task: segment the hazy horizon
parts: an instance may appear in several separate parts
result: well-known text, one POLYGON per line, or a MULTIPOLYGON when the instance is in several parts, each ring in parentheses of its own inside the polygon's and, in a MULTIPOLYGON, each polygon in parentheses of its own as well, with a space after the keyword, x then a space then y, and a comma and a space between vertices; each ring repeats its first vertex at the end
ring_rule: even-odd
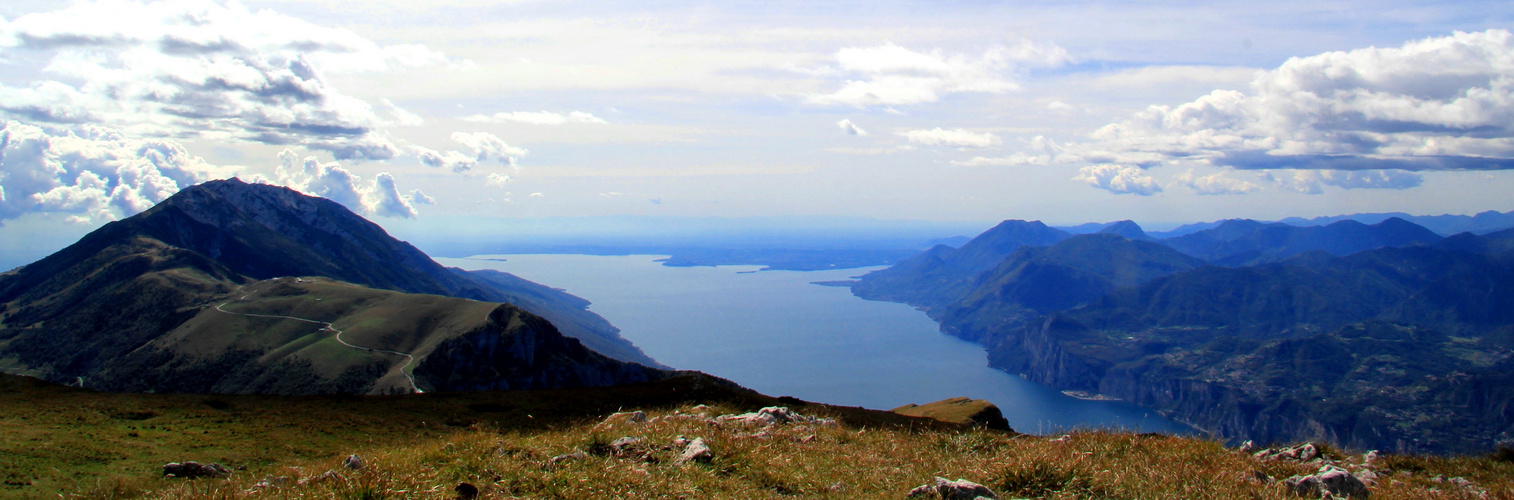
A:
POLYGON ((0 6, 0 241, 11 260, 68 241, 108 221, 130 216, 198 181, 236 176, 330 198, 389 228, 444 227, 466 217, 857 217, 942 223, 1027 219, 1062 225, 1129 219, 1156 227, 1232 218, 1275 219, 1380 212, 1432 215, 1514 210, 1514 97, 1514 7, 1482 2, 1291 2, 1161 4, 1089 2, 764 4, 492 2, 165 1, 107 0, 68 3, 21 0, 0 6))

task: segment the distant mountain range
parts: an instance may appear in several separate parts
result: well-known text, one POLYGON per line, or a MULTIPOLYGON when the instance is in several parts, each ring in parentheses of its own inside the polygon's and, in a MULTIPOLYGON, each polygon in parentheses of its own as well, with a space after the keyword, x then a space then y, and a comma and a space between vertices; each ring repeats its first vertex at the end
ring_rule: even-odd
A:
POLYGON ((1514 313, 1514 229, 1446 237, 1401 218, 1391 217, 1370 224, 1348 219, 1311 227, 1233 219, 1175 236, 1156 240, 1129 222, 1106 224, 1077 236, 1033 222, 1006 221, 959 248, 938 247, 857 280, 852 289, 859 297, 908 303, 924 309, 948 333, 986 346, 993 366, 1057 388, 1098 393, 1135 402, 1230 439, 1274 442, 1321 439, 1354 449, 1478 453, 1514 436, 1514 313))
POLYGON ((360 393, 479 388, 539 388, 651 380, 668 374, 587 307, 583 299, 500 272, 470 272, 442 267, 424 254, 334 202, 269 185, 249 184, 233 179, 196 185, 133 217, 108 224, 53 255, 0 276, 0 369, 107 390, 199 392, 360 393))
MULTIPOLYGON (((1423 227, 1441 235, 1447 236, 1467 232, 1480 235, 1514 227, 1514 211, 1500 212, 1488 210, 1471 216, 1447 214, 1428 216, 1418 216, 1400 212, 1384 213, 1364 213, 1310 218, 1290 217, 1275 222, 1296 226, 1322 226, 1348 220, 1368 224, 1376 224, 1391 218, 1399 218, 1423 227)), ((1168 238, 1187 234, 1215 227, 1223 221, 1186 224, 1165 232, 1154 232, 1150 235, 1159 238, 1168 238)), ((1073 232, 1082 233, 1091 232, 1097 229, 1086 229, 1092 227, 1101 228, 1105 224, 1086 224, 1075 227, 1083 230, 1073 232)))

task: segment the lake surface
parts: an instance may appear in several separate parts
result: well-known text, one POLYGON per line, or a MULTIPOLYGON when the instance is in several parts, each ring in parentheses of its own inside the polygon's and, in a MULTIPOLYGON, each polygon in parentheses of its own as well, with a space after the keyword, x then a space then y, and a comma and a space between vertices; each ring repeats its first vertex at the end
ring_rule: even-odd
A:
POLYGON ((466 259, 435 259, 444 265, 469 269, 496 269, 569 292, 592 302, 591 309, 622 330, 622 335, 659 362, 680 369, 697 370, 726 378, 763 393, 827 403, 887 410, 910 403, 925 403, 958 396, 986 399, 998 405, 1016 431, 1044 434, 1075 427, 1114 427, 1149 432, 1186 433, 1192 430, 1150 411, 1122 402, 1080 400, 987 366, 984 348, 946 335, 924 313, 902 304, 857 299, 847 288, 812 285, 814 281, 844 280, 872 269, 807 272, 757 271, 757 266, 663 267, 656 256, 492 255, 466 259))

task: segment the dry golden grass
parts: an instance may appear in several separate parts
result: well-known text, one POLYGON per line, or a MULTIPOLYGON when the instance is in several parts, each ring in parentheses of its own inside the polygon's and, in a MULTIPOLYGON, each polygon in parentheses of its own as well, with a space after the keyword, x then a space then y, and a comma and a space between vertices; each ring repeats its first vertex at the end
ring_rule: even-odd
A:
MULTIPOLYGON (((241 498, 454 499, 459 482, 476 486, 482 498, 898 498, 936 476, 965 479, 989 486, 1004 498, 1221 499, 1294 499, 1280 483, 1252 480, 1255 471, 1279 479, 1314 471, 1318 466, 1279 462, 1263 462, 1208 440, 1093 431, 1073 434, 1064 440, 983 430, 918 430, 838 425, 781 424, 770 427, 695 419, 662 419, 634 424, 623 419, 533 431, 502 431, 473 428, 418 445, 358 450, 367 465, 356 472, 341 466, 342 456, 285 464, 256 474, 242 473, 216 480, 147 479, 102 481, 87 498, 237 499, 241 498), (679 436, 703 438, 715 452, 708 463, 674 464, 682 449, 670 444, 679 436), (645 456, 614 456, 605 445, 622 436, 644 437, 645 456), (258 488, 253 485, 270 476, 288 476, 285 486, 258 488), (585 457, 551 464, 553 456, 586 451, 585 457)), ((1486 458, 1433 458, 1389 456, 1378 462, 1393 471, 1371 490, 1373 499, 1479 498, 1475 491, 1434 481, 1434 476, 1465 477, 1492 498, 1514 498, 1514 463, 1486 458)), ((738 407, 684 408, 651 415, 736 413, 738 407)), ((1361 461, 1329 450, 1329 454, 1355 464, 1361 461)))

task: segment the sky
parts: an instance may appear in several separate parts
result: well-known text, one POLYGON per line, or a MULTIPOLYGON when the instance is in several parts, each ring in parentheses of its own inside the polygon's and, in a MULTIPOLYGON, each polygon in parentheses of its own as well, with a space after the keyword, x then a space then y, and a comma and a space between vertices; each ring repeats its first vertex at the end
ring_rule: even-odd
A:
POLYGON ((418 227, 471 217, 698 216, 825 216, 946 221, 1037 219, 1060 225, 1125 219, 1159 223, 1397 211, 1426 215, 1514 209, 1514 9, 1500 2, 1299 1, 1233 2, 696 2, 430 1, 6 1, 0 9, 0 251, 15 255, 53 250, 105 222, 130 216, 196 182, 234 176, 331 198, 383 225, 418 227))

